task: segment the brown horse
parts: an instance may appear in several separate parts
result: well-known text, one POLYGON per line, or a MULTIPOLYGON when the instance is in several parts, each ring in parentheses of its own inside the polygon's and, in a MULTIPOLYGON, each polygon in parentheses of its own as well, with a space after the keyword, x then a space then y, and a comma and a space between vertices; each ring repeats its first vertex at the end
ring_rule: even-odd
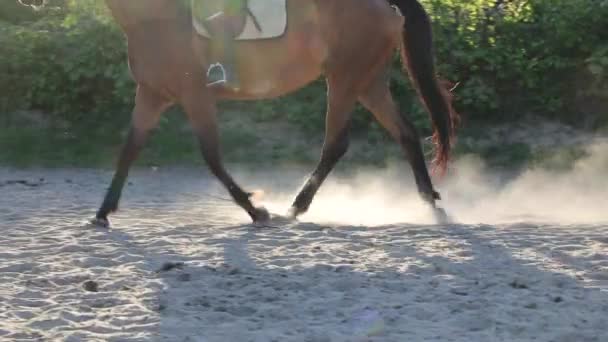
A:
MULTIPOLYGON (((445 170, 449 158, 457 115, 452 106, 450 94, 435 76, 431 23, 426 11, 417 0, 287 0, 288 22, 285 33, 276 39, 235 41, 241 87, 236 92, 227 88, 207 86, 206 71, 210 63, 223 59, 211 47, 209 39, 198 34, 193 25, 190 2, 182 0, 151 0, 141 1, 105 0, 111 13, 126 35, 130 69, 137 88, 130 132, 122 152, 110 187, 96 216, 96 224, 109 225, 108 215, 117 210, 122 190, 130 168, 162 113, 175 103, 182 106, 199 140, 203 156, 212 173, 221 181, 236 203, 244 209, 255 222, 269 219, 267 210, 252 205, 251 195, 239 186, 224 167, 219 148, 216 104, 218 100, 251 100, 276 97, 292 92, 324 75, 328 85, 325 141, 319 163, 293 203, 288 215, 294 218, 308 210, 317 191, 348 147, 351 113, 358 101, 367 108, 400 145, 413 170, 418 190, 422 198, 434 208, 440 197, 433 187, 424 157, 419 136, 413 124, 400 113, 390 92, 387 74, 395 50, 399 48, 409 76, 432 120, 436 147, 435 166, 440 170, 445 170)), ((39 5, 43 0, 19 0, 26 5, 39 5)))

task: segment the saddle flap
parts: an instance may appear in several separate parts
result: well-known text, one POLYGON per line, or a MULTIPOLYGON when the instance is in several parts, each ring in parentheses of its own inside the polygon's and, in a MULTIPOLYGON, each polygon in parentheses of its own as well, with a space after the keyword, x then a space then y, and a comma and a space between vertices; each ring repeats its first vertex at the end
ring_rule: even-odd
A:
MULTIPOLYGON (((254 40, 279 38, 286 32, 287 26, 287 0, 247 0, 249 12, 246 17, 246 22, 241 33, 236 36, 235 40, 254 40)), ((197 33, 202 36, 209 38, 212 36, 203 23, 204 19, 212 16, 217 13, 223 1, 215 1, 215 6, 216 10, 209 12, 211 14, 201 16, 193 12, 193 25, 197 33)), ((191 8, 197 8, 195 5, 191 8)), ((192 0, 193 2, 198 0, 192 0)))

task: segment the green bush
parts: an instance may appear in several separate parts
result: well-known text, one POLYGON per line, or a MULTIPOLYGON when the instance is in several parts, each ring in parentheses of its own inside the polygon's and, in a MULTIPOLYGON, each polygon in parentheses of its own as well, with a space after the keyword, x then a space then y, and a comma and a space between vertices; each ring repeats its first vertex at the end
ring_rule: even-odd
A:
POLYGON ((122 34, 109 18, 96 16, 94 12, 86 11, 75 5, 72 11, 58 11, 48 10, 50 15, 40 20, 19 25, 5 24, 0 27, 0 66, 4 72, 0 76, 0 89, 4 90, 0 98, 0 113, 18 110, 39 110, 60 119, 76 123, 88 120, 93 122, 101 120, 113 115, 113 111, 128 111, 134 91, 126 63, 125 41, 122 34))
MULTIPOLYGON (((608 24, 608 0, 466 0, 421 0, 430 13, 434 23, 436 53, 441 76, 460 84, 455 92, 458 110, 470 121, 490 121, 513 120, 530 113, 546 115, 561 120, 594 127, 608 123, 608 24)), ((134 85, 128 74, 124 37, 104 9, 103 1, 89 0, 57 0, 40 14, 15 6, 16 0, 0 4, 0 66, 0 115, 18 110, 39 110, 55 118, 74 123, 85 122, 99 122, 114 115, 130 111, 134 85)), ((224 105, 228 108, 250 112, 260 120, 269 120, 280 116, 305 129, 317 130, 322 127, 325 108, 325 85, 319 80, 309 87, 280 99, 257 102, 254 106, 237 102, 224 105)), ((426 132, 429 128, 427 115, 421 108, 401 70, 401 64, 396 54, 393 76, 393 89, 403 109, 426 132)), ((373 127, 371 117, 359 109, 355 115, 355 128, 367 130, 373 127)))
POLYGON ((579 122, 581 114, 601 119, 608 123, 605 107, 608 102, 608 19, 608 1, 604 0, 518 0, 506 1, 498 0, 452 1, 440 0, 425 0, 434 20, 437 49, 441 72, 450 79, 462 83, 457 92, 460 108, 471 120, 512 120, 529 113, 543 114, 566 121, 579 122), (583 108, 590 95, 605 105, 594 108, 583 108))
POLYGON ((18 23, 35 20, 39 17, 40 13, 36 13, 28 8, 21 5, 16 1, 9 0, 0 2, 0 25, 4 22, 16 24, 18 23))

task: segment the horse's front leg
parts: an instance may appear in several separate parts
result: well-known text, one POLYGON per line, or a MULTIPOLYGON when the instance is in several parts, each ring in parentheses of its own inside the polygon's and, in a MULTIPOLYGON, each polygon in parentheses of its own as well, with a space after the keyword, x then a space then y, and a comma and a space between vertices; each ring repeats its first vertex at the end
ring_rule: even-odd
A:
POLYGON ((103 202, 96 215, 94 222, 97 225, 107 227, 109 225, 108 215, 118 209, 120 197, 131 166, 136 159, 150 134, 151 130, 157 126, 161 114, 170 106, 171 102, 152 90, 142 86, 138 86, 135 101, 135 106, 133 112, 131 125, 127 140, 121 152, 117 167, 110 186, 107 192, 103 202))
POLYGON ((219 143, 219 131, 217 121, 217 107, 209 90, 204 86, 204 82, 200 81, 193 86, 189 86, 187 91, 183 95, 182 104, 197 137, 199 141, 202 154, 210 170, 225 187, 228 191, 236 203, 246 211, 254 222, 261 222, 268 221, 270 217, 268 211, 263 208, 257 208, 252 204, 251 199, 252 194, 244 191, 233 179, 226 170, 222 161, 219 143))

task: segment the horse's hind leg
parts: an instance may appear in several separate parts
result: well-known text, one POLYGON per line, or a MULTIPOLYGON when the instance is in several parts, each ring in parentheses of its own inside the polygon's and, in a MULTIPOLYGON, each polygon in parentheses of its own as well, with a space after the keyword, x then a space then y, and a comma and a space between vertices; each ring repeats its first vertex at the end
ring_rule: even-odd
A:
POLYGON ((347 151, 349 143, 349 129, 352 111, 356 102, 356 97, 353 90, 343 82, 336 82, 330 77, 328 80, 328 107, 326 117, 326 133, 321 158, 316 168, 296 198, 289 212, 289 216, 294 218, 308 210, 313 198, 324 181, 340 159, 347 151))
POLYGON ((137 90, 131 125, 127 140, 121 152, 117 167, 110 186, 107 192, 104 200, 96 215, 95 224, 103 226, 109 226, 108 214, 117 210, 122 191, 131 166, 136 159, 150 134, 151 130, 156 126, 162 113, 168 108, 171 103, 155 92, 143 86, 139 86, 137 90))
POLYGON ((207 90, 200 86, 204 84, 201 80, 196 86, 190 87, 182 100, 182 104, 187 114, 199 141, 202 154, 210 170, 224 186, 228 191, 236 203, 248 213, 254 222, 263 222, 268 220, 270 215, 264 208, 256 208, 252 203, 250 198, 252 194, 246 192, 237 184, 226 170, 221 159, 219 140, 219 133, 217 121, 217 111, 215 103, 210 100, 210 96, 207 90))
POLYGON ((419 136, 413 124, 406 118, 401 115, 392 97, 387 80, 378 78, 359 99, 363 106, 370 110, 378 121, 401 146, 412 168, 419 193, 426 202, 435 208, 435 201, 440 199, 439 193, 434 190, 425 161, 419 136))

